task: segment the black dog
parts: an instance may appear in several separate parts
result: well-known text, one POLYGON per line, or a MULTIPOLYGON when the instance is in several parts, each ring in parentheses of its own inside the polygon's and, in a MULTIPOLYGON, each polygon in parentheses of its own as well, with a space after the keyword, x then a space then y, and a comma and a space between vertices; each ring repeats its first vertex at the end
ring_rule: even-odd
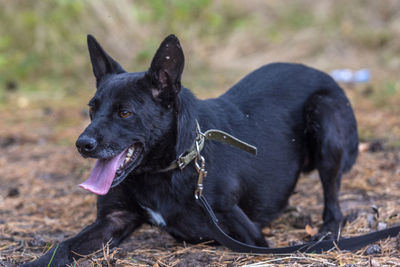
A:
POLYGON ((196 120, 203 131, 212 128, 222 130, 258 147, 258 156, 253 156, 229 145, 207 140, 201 153, 206 158, 208 174, 204 182, 204 194, 215 212, 224 230, 231 236, 247 244, 268 246, 260 229, 271 222, 284 208, 301 172, 318 169, 324 192, 323 224, 319 233, 331 232, 332 237, 336 236, 342 220, 338 199, 338 195, 342 174, 350 170, 356 159, 358 151, 358 140, 356 122, 351 106, 343 91, 327 74, 299 64, 277 63, 264 66, 248 75, 218 99, 199 100, 187 89, 181 86, 181 76, 184 65, 184 55, 177 38, 171 34, 162 42, 147 72, 128 73, 104 51, 94 38, 88 35, 88 44, 93 70, 97 83, 96 95, 89 101, 91 122, 75 143, 82 156, 98 159, 89 179, 80 186, 99 195, 96 221, 74 237, 63 242, 30 265, 35 266, 46 266, 54 255, 51 266, 62 266, 79 257, 72 252, 82 255, 91 253, 109 241, 115 246, 143 223, 158 225, 177 239, 195 243, 213 239, 206 217, 194 197, 197 181, 197 174, 193 161, 182 169, 165 169, 184 152, 190 150, 196 137, 196 120))

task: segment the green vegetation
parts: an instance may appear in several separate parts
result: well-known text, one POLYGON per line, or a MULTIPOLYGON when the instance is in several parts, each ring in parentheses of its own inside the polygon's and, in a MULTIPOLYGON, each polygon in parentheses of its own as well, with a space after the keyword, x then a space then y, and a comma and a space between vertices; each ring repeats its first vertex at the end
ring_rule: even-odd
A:
POLYGON ((382 86, 379 90, 373 91, 375 92, 371 95, 371 99, 377 107, 382 108, 391 108, 395 110, 393 111, 399 110, 399 107, 396 96, 399 95, 400 91, 400 85, 399 81, 388 80, 388 81, 383 82, 382 86))
POLYGON ((48 264, 47 267, 51 266, 51 264, 53 260, 55 254, 58 248, 58 244, 57 244, 54 251, 48 264))
MULTIPOLYGON (((184 84, 202 97, 219 95, 245 74, 263 64, 273 61, 290 61, 301 62, 328 71, 338 68, 349 68, 354 69, 369 68, 372 74, 371 93, 367 96, 359 94, 361 89, 356 88, 356 93, 351 96, 355 107, 366 99, 372 108, 399 114, 400 88, 399 80, 400 66, 399 18, 400 6, 395 2, 354 0, 320 1, 296 0, 289 3, 277 0, 265 1, 217 0, 123 0, 119 1, 103 0, 82 0, 33 1, 24 0, 12 1, 0 0, 0 78, 0 107, 16 103, 20 108, 32 103, 42 105, 50 99, 62 99, 65 105, 73 104, 81 107, 93 91, 94 83, 86 47, 86 33, 92 33, 113 57, 129 71, 139 71, 147 69, 151 59, 162 38, 171 33, 175 33, 181 39, 187 60, 183 80, 184 84)), ((373 137, 375 130, 364 129, 360 129, 373 137)))
POLYGON ((3 86, 10 82, 15 82, 22 90, 43 91, 61 90, 72 94, 91 84, 86 82, 90 71, 85 44, 86 33, 92 33, 113 52, 119 58, 125 59, 127 68, 138 69, 146 68, 161 38, 170 33, 176 33, 182 40, 187 51, 202 51, 203 55, 190 55, 193 63, 189 69, 203 70, 214 67, 207 57, 213 55, 206 50, 235 44, 232 39, 237 41, 242 53, 289 41, 291 35, 307 34, 307 30, 313 30, 315 41, 309 45, 318 47, 316 53, 324 53, 321 49, 333 39, 349 42, 363 49, 389 49, 385 57, 399 51, 399 45, 393 46, 394 30, 386 25, 394 19, 396 7, 373 3, 366 5, 364 1, 340 1, 336 4, 329 3, 313 4, 306 1, 295 1, 290 5, 276 1, 261 3, 253 1, 209 0, 158 0, 122 1, 116 2, 108 0, 98 1, 60 0, 56 1, 0 1, 0 18, 3 24, 0 30, 0 82, 3 86))
MULTIPOLYGON (((44 91, 61 90, 68 94, 82 89, 82 84, 87 85, 85 81, 90 73, 85 41, 87 33, 94 33, 103 42, 109 38, 118 41, 105 43, 129 42, 129 39, 135 38, 141 40, 128 56, 128 66, 135 66, 135 69, 146 68, 162 37, 172 32, 177 33, 183 39, 189 39, 194 36, 201 38, 218 35, 222 38, 241 24, 250 14, 245 15, 230 7, 229 1, 224 1, 217 6, 212 7, 212 0, 180 0, 168 1, 156 0, 128 2, 123 0, 117 4, 112 1, 92 1, 84 2, 76 0, 70 1, 44 1, 40 2, 22 1, 0 2, 0 18, 4 23, 0 30, 0 76, 1 90, 11 84, 15 85, 26 91, 44 91), (127 31, 133 29, 132 34, 127 31)), ((130 51, 125 47, 124 52, 130 51)))

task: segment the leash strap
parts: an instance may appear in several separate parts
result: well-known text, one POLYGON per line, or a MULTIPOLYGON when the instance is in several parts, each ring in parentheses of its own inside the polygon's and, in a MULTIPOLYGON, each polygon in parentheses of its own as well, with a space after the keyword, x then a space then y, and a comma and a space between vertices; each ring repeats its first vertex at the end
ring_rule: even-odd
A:
POLYGON ((222 131, 214 129, 209 129, 211 130, 208 130, 204 133, 206 140, 212 140, 222 142, 238 148, 251 154, 256 155, 257 155, 257 149, 256 147, 249 144, 240 140, 235 137, 228 134, 222 131))
POLYGON ((197 198, 197 203, 203 208, 204 212, 209 220, 209 223, 215 239, 220 244, 225 246, 233 251, 241 253, 268 254, 289 254, 297 252, 308 253, 320 253, 338 248, 340 250, 354 251, 362 248, 367 245, 386 238, 399 236, 400 231, 400 226, 396 226, 378 231, 355 237, 341 239, 337 241, 327 240, 306 243, 301 245, 290 246, 277 248, 273 248, 254 246, 243 243, 232 238, 224 232, 218 224, 218 220, 203 194, 197 198))

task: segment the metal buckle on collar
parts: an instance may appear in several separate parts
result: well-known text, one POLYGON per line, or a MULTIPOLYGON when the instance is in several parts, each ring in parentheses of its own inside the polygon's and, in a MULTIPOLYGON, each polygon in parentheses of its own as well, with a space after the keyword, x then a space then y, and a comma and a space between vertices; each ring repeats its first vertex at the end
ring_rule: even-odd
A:
POLYGON ((196 122, 197 125, 196 129, 196 133, 197 133, 194 144, 193 144, 191 149, 188 151, 183 152, 177 159, 176 162, 177 167, 181 170, 183 170, 186 166, 188 164, 193 160, 199 157, 201 157, 200 152, 201 151, 205 141, 205 134, 201 132, 200 127, 197 121, 196 122))
POLYGON ((184 157, 185 152, 183 153, 177 158, 176 162, 179 169, 181 170, 185 167, 185 163, 183 159, 184 157))
POLYGON ((195 160, 195 168, 199 175, 198 174, 198 179, 196 189, 194 195, 196 199, 198 199, 202 196, 203 186, 203 179, 207 176, 207 172, 205 168, 205 159, 200 153, 200 143, 199 145, 200 140, 196 140, 195 144, 196 146, 196 150, 197 154, 195 160))

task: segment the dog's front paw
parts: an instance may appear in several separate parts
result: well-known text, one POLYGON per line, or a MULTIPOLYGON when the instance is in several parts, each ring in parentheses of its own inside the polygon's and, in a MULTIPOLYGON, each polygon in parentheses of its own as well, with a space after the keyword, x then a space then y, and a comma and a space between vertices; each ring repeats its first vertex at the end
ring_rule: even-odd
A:
POLYGON ((54 259, 54 257, 51 261, 51 258, 45 257, 47 255, 45 255, 40 258, 34 261, 29 262, 21 265, 18 267, 48 267, 46 266, 53 267, 63 267, 70 263, 70 261, 69 260, 61 259, 54 259))
POLYGON ((33 261, 29 262, 19 265, 19 267, 63 267, 70 263, 71 261, 68 256, 68 252, 67 249, 63 249, 62 245, 58 246, 56 246, 51 249, 44 255, 37 259, 33 261))

